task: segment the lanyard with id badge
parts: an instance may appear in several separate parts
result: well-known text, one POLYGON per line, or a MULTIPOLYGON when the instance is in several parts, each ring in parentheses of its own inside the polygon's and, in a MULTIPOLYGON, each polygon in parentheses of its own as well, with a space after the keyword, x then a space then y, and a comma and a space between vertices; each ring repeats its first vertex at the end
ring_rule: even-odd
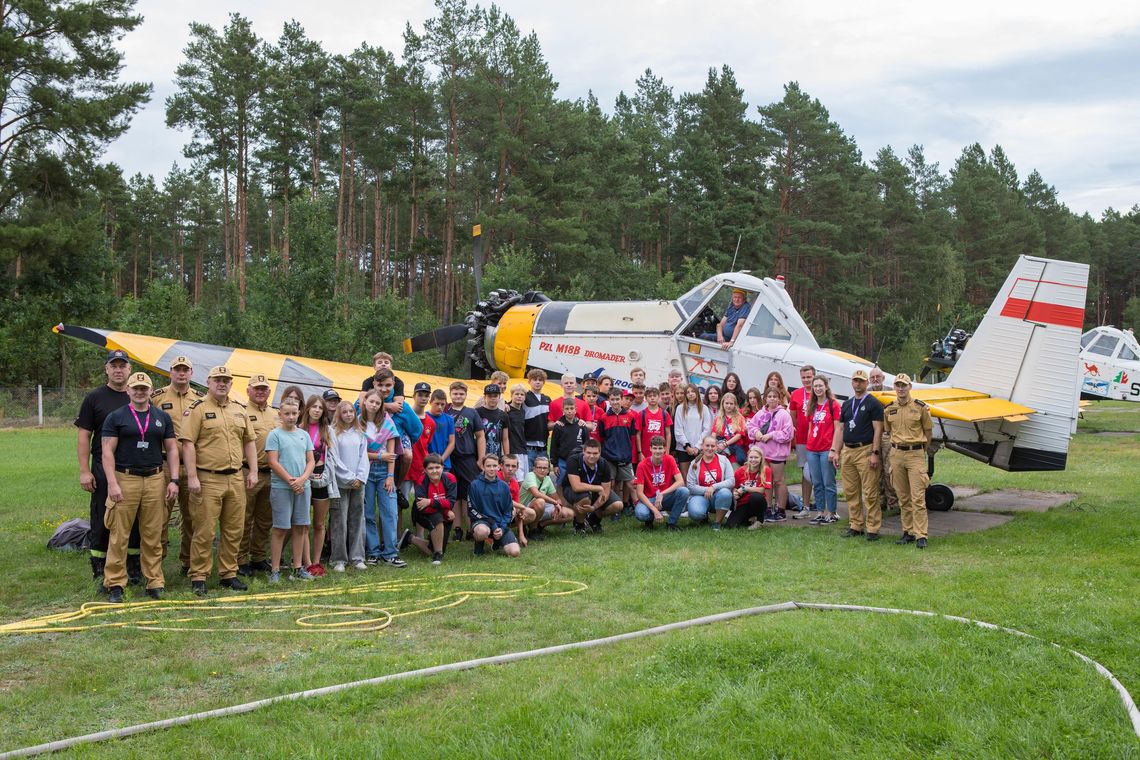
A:
POLYGON ((145 439, 146 434, 148 429, 151 415, 149 406, 146 413, 145 424, 141 422, 132 405, 129 408, 139 430, 140 434, 140 439, 137 443, 136 448, 142 450, 147 450, 150 444, 145 439))
POLYGON ((849 430, 854 431, 856 426, 856 418, 859 411, 867 396, 865 395, 860 399, 858 400, 858 404, 854 403, 855 399, 852 399, 851 412, 851 418, 848 423, 849 427, 849 430))

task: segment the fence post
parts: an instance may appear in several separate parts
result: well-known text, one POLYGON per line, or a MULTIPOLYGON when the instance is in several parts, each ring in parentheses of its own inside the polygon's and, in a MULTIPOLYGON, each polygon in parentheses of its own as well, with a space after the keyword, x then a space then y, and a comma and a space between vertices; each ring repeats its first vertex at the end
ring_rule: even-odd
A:
POLYGON ((43 409, 43 392, 42 383, 37 386, 37 408, 38 426, 42 428, 44 424, 43 409))

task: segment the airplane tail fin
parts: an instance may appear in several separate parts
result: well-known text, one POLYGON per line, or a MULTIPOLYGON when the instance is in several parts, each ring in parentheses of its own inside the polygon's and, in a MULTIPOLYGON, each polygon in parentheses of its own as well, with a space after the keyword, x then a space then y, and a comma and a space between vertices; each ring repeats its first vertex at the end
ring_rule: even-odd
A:
POLYGON ((1069 441, 1078 413, 1079 380, 1077 366, 1084 315, 1089 267, 1083 264, 1022 255, 1017 262, 947 380, 949 386, 982 392, 1033 408, 1037 412, 1024 421, 1003 421, 1001 430, 1010 436, 1008 443, 986 444, 950 443, 948 447, 1011 471, 1064 469, 1069 441))

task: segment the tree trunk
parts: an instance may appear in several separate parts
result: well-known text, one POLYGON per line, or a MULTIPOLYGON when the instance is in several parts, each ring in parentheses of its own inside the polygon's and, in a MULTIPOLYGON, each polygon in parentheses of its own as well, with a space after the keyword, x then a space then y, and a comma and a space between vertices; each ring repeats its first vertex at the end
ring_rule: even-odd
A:
POLYGON ((382 253, 382 242, 381 237, 382 231, 381 172, 377 171, 375 175, 375 184, 373 204, 373 242, 371 282, 371 298, 375 301, 379 296, 381 291, 382 253))
POLYGON ((343 256, 345 187, 346 159, 345 127, 342 119, 340 135, 340 168, 338 181, 337 204, 336 239, 334 278, 334 297, 339 296, 340 290, 340 276, 343 256))

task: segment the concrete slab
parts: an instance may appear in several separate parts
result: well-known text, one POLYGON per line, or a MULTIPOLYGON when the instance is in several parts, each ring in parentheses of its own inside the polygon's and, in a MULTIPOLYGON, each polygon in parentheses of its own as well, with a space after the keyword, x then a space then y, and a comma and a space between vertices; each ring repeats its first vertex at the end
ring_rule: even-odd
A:
POLYGON ((1003 489, 982 494, 974 495, 960 500, 956 498, 952 511, 997 512, 1045 512, 1052 508, 1071 502, 1078 495, 1070 493, 1058 493, 1040 492, 1016 489, 1003 489))

